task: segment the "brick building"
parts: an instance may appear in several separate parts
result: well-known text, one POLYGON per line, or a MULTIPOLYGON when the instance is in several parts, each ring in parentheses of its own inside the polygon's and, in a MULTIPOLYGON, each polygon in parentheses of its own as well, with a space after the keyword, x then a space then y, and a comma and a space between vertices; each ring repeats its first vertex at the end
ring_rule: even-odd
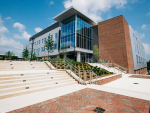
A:
POLYGON ((145 54, 145 50, 142 44, 136 35, 134 31, 131 26, 130 26, 122 15, 105 21, 99 23, 95 22, 89 17, 84 14, 80 11, 73 7, 70 7, 64 11, 53 18, 57 22, 40 32, 31 37, 30 38, 28 43, 24 44, 24 48, 27 47, 31 53, 36 53, 36 54, 39 59, 43 57, 47 57, 56 58, 61 57, 59 51, 64 43, 67 47, 67 54, 62 57, 73 59, 76 61, 81 62, 88 62, 90 58, 91 59, 95 61, 96 61, 96 59, 93 54, 93 47, 94 45, 98 45, 100 52, 100 59, 103 59, 107 61, 115 63, 125 68, 127 68, 129 73, 134 73, 139 74, 146 73, 147 67, 145 54), (49 35, 54 41, 54 52, 49 57, 44 46, 45 41, 49 35))

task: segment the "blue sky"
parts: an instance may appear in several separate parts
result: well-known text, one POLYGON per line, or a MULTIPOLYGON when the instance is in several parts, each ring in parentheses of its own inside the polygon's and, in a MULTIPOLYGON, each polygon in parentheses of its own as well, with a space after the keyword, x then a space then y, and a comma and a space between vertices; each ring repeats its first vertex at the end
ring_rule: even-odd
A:
POLYGON ((139 37, 145 48, 146 52, 146 56, 147 60, 150 60, 150 0, 51 0, 0 0, 0 54, 4 54, 8 51, 12 51, 16 54, 20 56, 23 48, 23 44, 27 43, 30 36, 32 36, 43 29, 54 23, 53 17, 72 5, 96 21, 99 22, 115 17, 121 15, 123 15, 127 21, 129 25, 131 25, 134 30, 136 31, 136 35, 139 37))

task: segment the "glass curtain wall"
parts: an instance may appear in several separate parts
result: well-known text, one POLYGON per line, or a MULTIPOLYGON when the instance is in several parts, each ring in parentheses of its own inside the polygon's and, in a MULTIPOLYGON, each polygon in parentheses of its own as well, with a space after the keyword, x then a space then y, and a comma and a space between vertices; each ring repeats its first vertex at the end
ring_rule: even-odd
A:
POLYGON ((76 15, 72 16, 67 19, 63 21, 62 20, 61 33, 61 42, 60 46, 62 47, 63 42, 64 44, 68 47, 66 48, 75 47, 75 16, 76 15))
POLYGON ((86 49, 91 50, 93 50, 92 35, 92 31, 91 27, 93 27, 87 22, 85 21, 87 20, 85 20, 79 16, 77 14, 77 47, 86 49))

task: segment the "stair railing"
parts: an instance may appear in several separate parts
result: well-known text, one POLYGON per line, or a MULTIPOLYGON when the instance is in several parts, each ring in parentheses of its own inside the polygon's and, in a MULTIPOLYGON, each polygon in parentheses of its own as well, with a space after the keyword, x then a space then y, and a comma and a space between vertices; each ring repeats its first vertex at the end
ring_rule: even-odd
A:
POLYGON ((91 70, 82 70, 77 67, 71 63, 67 60, 66 59, 62 60, 61 59, 59 60, 60 59, 55 60, 51 60, 50 58, 49 62, 50 62, 52 66, 52 63, 56 63, 56 66, 55 66, 57 70, 58 68, 57 64, 60 63, 64 63, 64 70, 66 70, 66 71, 70 69, 70 70, 69 74, 72 75, 71 73, 73 72, 73 71, 78 73, 79 74, 74 76, 76 76, 75 79, 77 79, 80 84, 84 84, 85 85, 89 83, 92 84, 94 81, 96 85, 97 83, 97 74, 95 73, 91 70), (93 75, 96 76, 96 82, 93 78, 93 75), (86 77, 87 79, 87 77, 91 79, 88 81, 87 81, 86 77), (66 68, 67 65, 71 67, 70 68, 66 68))

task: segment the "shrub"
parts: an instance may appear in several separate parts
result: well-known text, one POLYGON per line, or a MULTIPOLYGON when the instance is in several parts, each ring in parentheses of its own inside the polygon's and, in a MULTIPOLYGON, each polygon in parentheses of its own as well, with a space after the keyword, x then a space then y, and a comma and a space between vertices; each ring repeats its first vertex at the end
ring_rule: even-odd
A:
POLYGON ((56 67, 59 69, 60 69, 60 67, 56 67))
POLYGON ((40 62, 45 61, 42 59, 40 59, 40 62))
POLYGON ((81 78, 84 79, 84 77, 81 78))
POLYGON ((113 74, 113 72, 110 72, 110 74, 113 74))
POLYGON ((87 73, 88 75, 90 74, 88 73, 87 73))
POLYGON ((95 77, 95 75, 92 76, 95 77))
POLYGON ((75 75, 80 76, 78 74, 75 75))
POLYGON ((70 69, 70 66, 68 66, 67 69, 70 69))
POLYGON ((150 75, 150 71, 149 73, 146 75, 150 75))
POLYGON ((64 66, 62 66, 61 69, 64 69, 64 66))
POLYGON ((84 75, 84 73, 81 74, 84 75))
POLYGON ((88 78, 90 78, 89 74, 87 77, 88 78))

